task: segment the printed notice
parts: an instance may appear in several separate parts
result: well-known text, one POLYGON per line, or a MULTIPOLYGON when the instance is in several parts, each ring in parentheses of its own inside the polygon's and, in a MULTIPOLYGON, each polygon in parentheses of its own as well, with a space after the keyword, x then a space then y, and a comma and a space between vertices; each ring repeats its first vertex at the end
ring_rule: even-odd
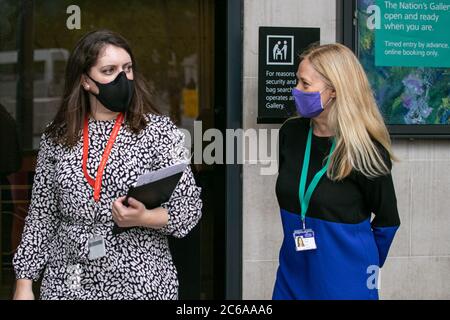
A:
POLYGON ((320 28, 264 27, 260 27, 259 34, 259 59, 258 92, 258 123, 281 123, 290 117, 296 115, 295 107, 292 95, 292 90, 296 85, 297 81, 296 74, 299 62, 299 55, 311 44, 320 41, 320 28))
POLYGON ((377 0, 375 9, 369 20, 375 21, 375 66, 434 67, 440 68, 450 67, 450 0, 433 1, 377 0))

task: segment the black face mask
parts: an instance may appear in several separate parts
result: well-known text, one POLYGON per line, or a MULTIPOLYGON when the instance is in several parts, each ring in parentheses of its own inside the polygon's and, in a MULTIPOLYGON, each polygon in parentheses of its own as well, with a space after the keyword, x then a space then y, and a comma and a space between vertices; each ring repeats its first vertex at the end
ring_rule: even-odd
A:
POLYGON ((99 92, 96 97, 105 107, 114 112, 123 112, 127 111, 134 93, 134 84, 133 80, 129 80, 126 75, 124 71, 121 71, 118 75, 112 82, 104 84, 100 83, 93 79, 88 75, 87 76, 98 86, 99 92))

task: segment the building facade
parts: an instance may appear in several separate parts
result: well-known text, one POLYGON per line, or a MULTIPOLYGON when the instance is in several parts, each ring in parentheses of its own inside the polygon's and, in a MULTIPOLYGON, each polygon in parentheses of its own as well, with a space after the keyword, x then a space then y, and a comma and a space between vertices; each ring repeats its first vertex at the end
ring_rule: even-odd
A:
MULTIPOLYGON (((353 15, 357 1, 335 0, 168 0, 153 2, 135 0, 122 1, 84 0, 49 2, 42 0, 0 0, 0 11, 5 13, 0 22, 0 103, 17 125, 22 159, 16 171, 2 171, 1 218, 0 299, 11 298, 14 281, 11 259, 20 237, 30 198, 36 157, 42 131, 55 114, 61 98, 65 64, 70 51, 81 36, 91 30, 106 28, 122 33, 130 42, 142 72, 149 81, 155 93, 155 104, 192 138, 191 151, 200 153, 200 160, 193 164, 195 176, 203 191, 204 208, 202 221, 186 239, 170 241, 180 279, 180 298, 185 299, 270 299, 274 285, 282 236, 282 227, 275 192, 276 173, 264 174, 264 170, 277 162, 277 145, 269 142, 269 150, 253 157, 251 143, 244 142, 231 150, 239 151, 243 147, 244 159, 233 158, 232 163, 205 161, 203 152, 210 141, 204 135, 208 129, 215 129, 225 137, 227 130, 255 131, 258 138, 277 142, 280 121, 260 121, 260 59, 260 28, 319 28, 320 44, 341 42, 355 49, 355 40, 353 15), (257 135, 266 129, 266 136, 257 135)), ((448 195, 450 183, 450 127, 442 127, 441 134, 430 137, 407 135, 393 137, 394 152, 401 161, 394 164, 393 175, 397 195, 401 224, 380 277, 380 299, 450 299, 450 199, 448 195)), ((221 146, 225 156, 230 150, 225 146, 221 146)), ((3 150, 0 157, 7 157, 3 150)))

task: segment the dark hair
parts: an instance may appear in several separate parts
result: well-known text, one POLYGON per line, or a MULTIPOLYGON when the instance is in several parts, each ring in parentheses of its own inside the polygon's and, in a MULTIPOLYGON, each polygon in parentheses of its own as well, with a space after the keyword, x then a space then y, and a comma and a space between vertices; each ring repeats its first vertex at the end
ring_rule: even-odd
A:
POLYGON ((45 131, 55 142, 60 143, 68 147, 72 147, 77 144, 81 136, 81 131, 85 116, 91 111, 89 101, 89 95, 81 86, 82 75, 88 73, 91 67, 95 65, 99 55, 107 45, 111 45, 122 48, 127 51, 131 58, 133 67, 134 81, 135 90, 128 110, 125 116, 125 122, 128 126, 129 130, 137 134, 148 124, 144 116, 147 113, 160 114, 151 101, 151 94, 146 81, 143 76, 139 73, 134 56, 128 43, 122 36, 114 32, 107 30, 99 30, 90 32, 83 36, 77 43, 68 60, 65 72, 65 87, 61 103, 58 111, 52 123, 47 127, 45 131))

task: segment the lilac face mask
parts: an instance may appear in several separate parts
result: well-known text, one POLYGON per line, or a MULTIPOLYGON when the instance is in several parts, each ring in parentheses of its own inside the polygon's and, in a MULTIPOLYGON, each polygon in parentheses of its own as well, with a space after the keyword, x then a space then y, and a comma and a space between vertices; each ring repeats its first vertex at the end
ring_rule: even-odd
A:
POLYGON ((307 92, 293 88, 292 94, 294 98, 297 111, 302 117, 309 118, 314 118, 324 111, 324 107, 322 104, 321 96, 321 92, 307 92))

